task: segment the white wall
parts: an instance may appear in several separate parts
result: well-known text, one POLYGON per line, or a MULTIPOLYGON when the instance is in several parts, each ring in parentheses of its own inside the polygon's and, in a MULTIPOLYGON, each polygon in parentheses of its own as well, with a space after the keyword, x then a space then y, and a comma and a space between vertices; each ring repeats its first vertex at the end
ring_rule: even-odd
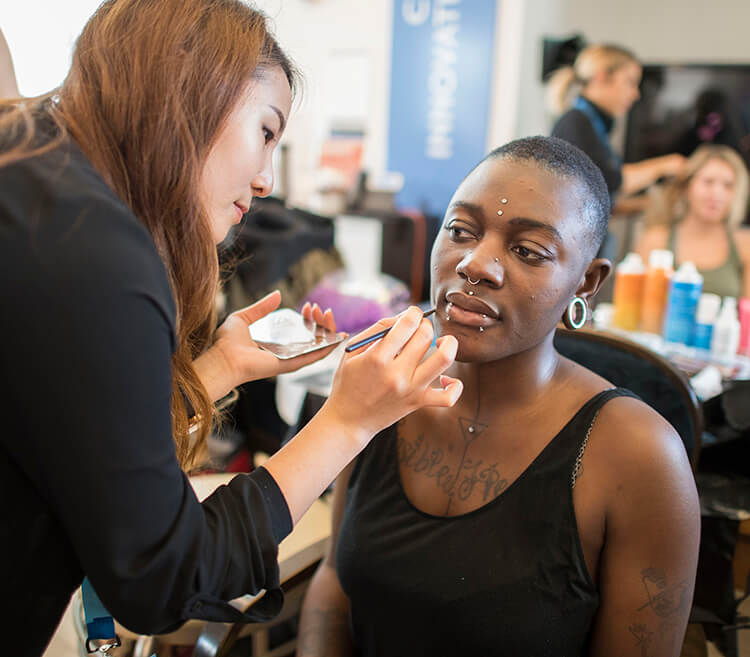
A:
POLYGON ((366 134, 364 164, 369 170, 381 172, 385 169, 387 138, 387 118, 389 95, 392 0, 257 0, 256 4, 272 18, 277 36, 283 48, 290 54, 304 74, 305 82, 304 91, 295 109, 284 140, 290 146, 291 168, 291 201, 302 201, 308 198, 316 179, 314 173, 319 160, 321 143, 331 127, 329 117, 336 110, 330 107, 336 96, 356 88, 366 104, 363 128, 366 134), (335 76, 342 71, 333 60, 359 61, 368 81, 363 88, 350 82, 341 89, 335 76))
POLYGON ((66 76, 70 65, 73 44, 88 18, 102 0, 0 0, 0 26, 6 38, 13 60, 20 93, 26 96, 36 96, 47 92, 58 86, 66 76))

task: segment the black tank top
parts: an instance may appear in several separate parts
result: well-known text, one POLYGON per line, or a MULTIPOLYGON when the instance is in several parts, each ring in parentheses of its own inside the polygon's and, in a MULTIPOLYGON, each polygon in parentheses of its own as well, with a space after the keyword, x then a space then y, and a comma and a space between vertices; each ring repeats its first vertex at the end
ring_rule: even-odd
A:
POLYGON ((588 429, 602 405, 614 397, 633 395, 623 388, 602 391, 586 403, 522 473, 499 497, 475 510, 459 516, 439 517, 419 511, 408 501, 401 484, 397 455, 397 429, 395 424, 375 438, 358 459, 351 476, 337 548, 337 573, 351 604, 351 623, 356 655, 370 657, 469 656, 578 657, 585 654, 591 624, 599 602, 598 591, 586 568, 574 513, 572 475, 588 429))

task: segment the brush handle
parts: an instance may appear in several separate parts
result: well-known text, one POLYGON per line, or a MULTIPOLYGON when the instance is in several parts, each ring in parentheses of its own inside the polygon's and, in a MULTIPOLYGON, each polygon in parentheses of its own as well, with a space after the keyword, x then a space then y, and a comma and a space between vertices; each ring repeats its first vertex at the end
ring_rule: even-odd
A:
MULTIPOLYGON (((344 352, 350 353, 373 342, 382 338, 390 331, 392 327, 389 327, 376 333, 346 347, 344 352)), ((431 315, 435 312, 434 308, 423 313, 423 319, 431 315)))

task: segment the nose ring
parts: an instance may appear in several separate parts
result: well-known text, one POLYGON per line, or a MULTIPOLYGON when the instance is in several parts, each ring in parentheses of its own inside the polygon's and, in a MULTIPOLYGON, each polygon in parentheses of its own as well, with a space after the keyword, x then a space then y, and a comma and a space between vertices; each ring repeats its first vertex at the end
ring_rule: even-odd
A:
POLYGON ((470 277, 467 276, 467 277, 468 282, 472 285, 478 285, 481 279, 474 280, 470 277))

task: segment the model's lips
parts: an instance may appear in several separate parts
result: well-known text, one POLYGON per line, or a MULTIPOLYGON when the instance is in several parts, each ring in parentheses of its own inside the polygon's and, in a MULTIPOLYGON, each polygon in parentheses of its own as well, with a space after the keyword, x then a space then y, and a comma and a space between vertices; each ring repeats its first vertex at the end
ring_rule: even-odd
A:
POLYGON ((496 320, 500 320, 500 312, 494 305, 476 296, 468 294, 462 291, 450 291, 445 296, 446 300, 453 306, 463 311, 496 320))
POLYGON ((445 310, 446 319, 456 324, 478 328, 481 332, 486 328, 496 324, 502 320, 499 311, 485 301, 469 295, 463 292, 449 292, 445 298, 447 303, 445 310))

